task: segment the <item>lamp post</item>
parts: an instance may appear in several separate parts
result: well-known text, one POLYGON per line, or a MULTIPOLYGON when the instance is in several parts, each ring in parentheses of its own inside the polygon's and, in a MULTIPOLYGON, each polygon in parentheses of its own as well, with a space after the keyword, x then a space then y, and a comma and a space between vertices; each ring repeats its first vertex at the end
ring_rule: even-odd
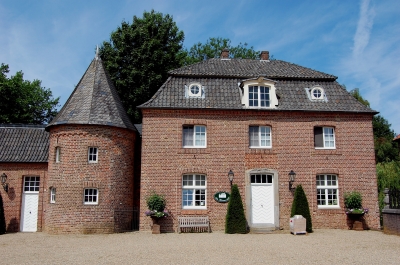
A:
POLYGON ((5 191, 8 193, 8 184, 6 183, 7 179, 7 176, 4 172, 1 176, 1 183, 5 191))
POLYGON ((232 170, 231 169, 228 173, 228 178, 230 182, 231 187, 232 185, 232 183, 234 178, 234 174, 232 170))
POLYGON ((296 188, 292 187, 296 177, 296 173, 292 170, 291 170, 288 175, 289 175, 289 191, 292 191, 296 188))

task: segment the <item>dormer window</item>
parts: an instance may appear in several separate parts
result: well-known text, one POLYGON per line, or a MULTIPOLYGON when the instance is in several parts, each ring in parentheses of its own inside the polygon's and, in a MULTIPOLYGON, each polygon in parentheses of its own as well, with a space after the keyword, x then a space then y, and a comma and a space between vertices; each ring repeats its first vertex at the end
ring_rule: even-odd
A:
POLYGON ((267 86, 249 86, 249 107, 269 107, 270 105, 270 101, 269 92, 270 88, 267 86))
POLYGON ((241 96, 241 100, 242 104, 245 108, 276 108, 278 105, 278 99, 276 94, 275 81, 261 77, 255 78, 244 80, 239 84, 241 96))
POLYGON ((184 86, 186 87, 186 93, 185 93, 187 98, 200 98, 204 97, 204 90, 203 86, 199 83, 193 83, 188 86, 184 86))
POLYGON ((318 87, 316 87, 312 89, 311 92, 312 99, 322 99, 323 97, 323 92, 322 88, 318 87))

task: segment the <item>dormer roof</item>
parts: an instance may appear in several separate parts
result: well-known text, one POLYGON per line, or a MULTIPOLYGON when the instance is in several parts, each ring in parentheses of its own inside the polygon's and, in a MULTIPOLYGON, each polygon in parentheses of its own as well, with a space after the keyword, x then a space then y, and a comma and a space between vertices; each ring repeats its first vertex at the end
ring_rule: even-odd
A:
POLYGON ((100 58, 96 53, 96 57, 91 63, 83 76, 65 104, 57 115, 49 124, 46 128, 47 131, 53 125, 71 124, 102 125, 124 128, 132 130, 136 130, 125 111, 115 88, 100 58))

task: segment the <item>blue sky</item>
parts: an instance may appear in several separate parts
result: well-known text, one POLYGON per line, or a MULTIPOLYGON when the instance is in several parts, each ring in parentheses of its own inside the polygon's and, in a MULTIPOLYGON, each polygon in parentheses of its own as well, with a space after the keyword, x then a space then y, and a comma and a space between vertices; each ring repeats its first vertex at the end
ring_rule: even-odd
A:
POLYGON ((26 80, 40 79, 44 87, 51 89, 55 97, 61 97, 60 101, 63 105, 94 57, 95 47, 110 38, 110 33, 118 27, 123 20, 131 22, 134 15, 142 17, 143 12, 153 10, 172 15, 179 29, 185 32, 184 46, 188 48, 198 42, 204 43, 210 37, 231 38, 233 46, 245 41, 256 50, 267 50, 276 58, 338 76, 338 83, 346 85, 347 89, 359 88, 362 96, 370 102, 372 107, 388 120, 395 132, 400 133, 400 1, 396 0, 308 1, 283 1, 255 0, 237 1, 231 0, 209 1, 179 0, 165 1, 157 0, 135 1, 49 0, 33 1, 11 0, 1 0, 0 5, 0 62, 10 65, 10 74, 14 75, 16 71, 22 70, 26 80))

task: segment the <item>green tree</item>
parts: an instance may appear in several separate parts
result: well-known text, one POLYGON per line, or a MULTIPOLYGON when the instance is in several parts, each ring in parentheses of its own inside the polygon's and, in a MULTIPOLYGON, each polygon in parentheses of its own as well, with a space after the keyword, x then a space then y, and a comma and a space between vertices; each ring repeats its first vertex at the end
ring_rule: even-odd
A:
MULTIPOLYGON (((399 161, 399 155, 397 143, 392 141, 396 135, 395 132, 391 129, 391 125, 386 119, 379 115, 375 115, 372 122, 373 124, 374 141, 375 151, 375 155, 376 163, 386 162, 393 161, 399 161)), ((361 94, 359 93, 359 89, 355 88, 349 92, 361 103, 366 106, 370 107, 370 103, 366 100, 362 98, 361 94)))
POLYGON ((298 215, 302 215, 305 219, 306 217, 306 231, 310 233, 313 232, 312 228, 312 224, 311 215, 310 213, 308 201, 305 193, 301 185, 298 185, 295 190, 293 202, 291 212, 291 216, 298 215))
POLYGON ((39 124, 44 124, 50 122, 52 118, 54 118, 57 113, 56 109, 58 105, 59 98, 54 99, 51 90, 41 87, 41 81, 35 80, 31 82, 23 79, 23 75, 22 71, 17 72, 15 75, 8 78, 6 73, 9 73, 9 66, 2 63, 0 67, 0 104, 1 108, 0 115, 0 123, 16 123, 39 124))
POLYGON ((0 192, 0 235, 5 234, 6 232, 6 225, 4 211, 3 200, 0 192))
POLYGON ((240 43, 236 46, 232 46, 230 39, 218 37, 216 38, 209 38, 204 45, 199 42, 193 45, 190 49, 186 51, 187 55, 185 59, 185 65, 189 65, 198 62, 212 58, 216 58, 219 57, 223 49, 225 48, 229 49, 229 54, 231 58, 243 58, 254 59, 259 58, 260 52, 254 50, 253 46, 249 47, 247 43, 240 43))
POLYGON ((141 123, 141 114, 135 107, 150 99, 166 80, 168 76, 168 71, 182 66, 183 61, 185 54, 182 48, 184 37, 184 33, 180 31, 173 20, 172 16, 153 11, 144 13, 142 18, 134 16, 131 24, 124 21, 116 30, 111 33, 110 42, 104 41, 100 49, 100 55, 110 76, 116 87, 125 109, 130 117, 132 122, 137 123, 141 123))
POLYGON ((244 211, 243 205, 240 193, 237 184, 233 184, 231 190, 231 195, 230 199, 228 203, 228 208, 226 218, 225 229, 225 233, 231 234, 238 233, 242 234, 247 233, 247 224, 245 216, 244 211))

